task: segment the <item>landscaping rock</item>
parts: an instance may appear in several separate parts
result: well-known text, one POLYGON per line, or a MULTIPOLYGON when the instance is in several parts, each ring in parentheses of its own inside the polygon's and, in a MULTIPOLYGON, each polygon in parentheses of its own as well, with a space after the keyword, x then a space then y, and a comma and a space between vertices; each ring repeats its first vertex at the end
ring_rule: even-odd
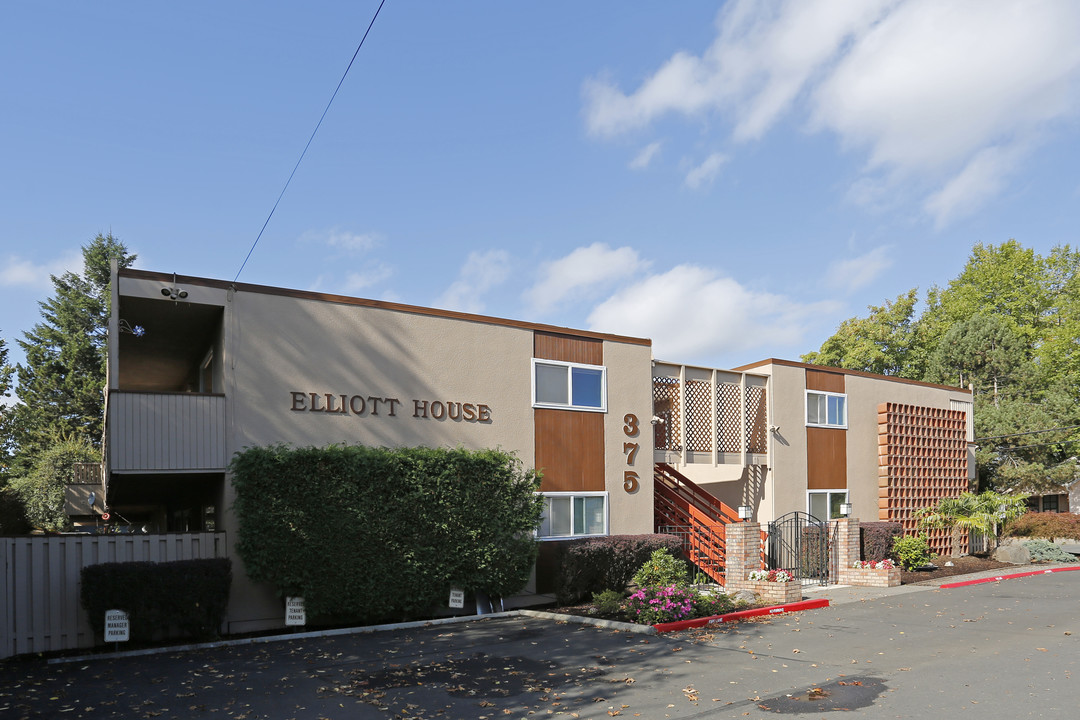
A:
POLYGON ((756 603, 758 598, 754 592, 747 590, 740 590, 733 593, 728 593, 737 601, 741 601, 747 603, 756 603))
POLYGON ((1000 562, 1005 562, 1016 565, 1025 565, 1030 563, 1031 559, 1029 551, 1021 545, 1002 545, 997 548, 991 556, 993 560, 1000 562))

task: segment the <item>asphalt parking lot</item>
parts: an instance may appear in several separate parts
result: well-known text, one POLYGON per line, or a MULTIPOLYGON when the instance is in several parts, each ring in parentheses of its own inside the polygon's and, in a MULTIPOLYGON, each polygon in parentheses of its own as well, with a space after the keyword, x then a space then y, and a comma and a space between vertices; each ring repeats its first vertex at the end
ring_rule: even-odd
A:
POLYGON ((7 718, 481 718, 709 718, 826 717, 835 713, 876 718, 924 718, 968 715, 983 718, 1073 718, 1080 700, 1077 682, 1080 630, 1080 572, 1064 572, 947 590, 904 587, 903 592, 848 599, 829 608, 704 629, 656 636, 527 617, 489 618, 453 624, 128 657, 99 656, 55 664, 29 658, 0 664, 0 716, 7 718))

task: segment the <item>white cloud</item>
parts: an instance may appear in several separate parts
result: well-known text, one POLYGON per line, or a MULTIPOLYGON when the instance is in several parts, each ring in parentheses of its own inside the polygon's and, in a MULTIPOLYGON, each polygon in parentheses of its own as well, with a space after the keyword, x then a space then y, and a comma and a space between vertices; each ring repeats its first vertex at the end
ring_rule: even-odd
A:
POLYGON ((577 248, 564 257, 541 265, 538 282, 524 294, 532 314, 542 314, 571 299, 595 297, 611 288, 614 283, 644 271, 649 264, 642 260, 635 249, 627 247, 613 249, 603 243, 595 243, 589 246, 577 248))
POLYGON ((485 309, 481 296, 494 287, 504 282, 509 276, 511 264, 509 253, 501 250, 493 250, 482 254, 475 252, 470 253, 459 274, 458 278, 434 303, 435 307, 472 313, 481 313, 485 309))
POLYGON ((647 168, 659 153, 663 144, 659 141, 656 141, 649 144, 642 149, 629 164, 628 167, 635 170, 647 168))
POLYGON ((938 228, 945 226, 953 219, 972 214, 987 201, 999 194, 1008 176, 1020 161, 1024 150, 1017 147, 1007 148, 991 147, 978 152, 963 170, 946 183, 943 188, 927 199, 924 207, 934 218, 938 228))
POLYGON ((713 153, 706 158, 703 162, 690 170, 685 177, 685 184, 692 189, 698 189, 702 186, 711 183, 715 178, 724 164, 728 161, 728 157, 722 153, 713 153))
POLYGON ((355 292, 372 287, 390 278, 395 273, 391 266, 382 262, 372 262, 367 264, 358 271, 351 272, 346 274, 345 288, 347 292, 355 292))
POLYGON ((376 233, 354 233, 341 230, 335 227, 329 230, 320 231, 310 230, 302 234, 300 238, 300 243, 312 243, 321 244, 353 254, 360 254, 365 253, 381 245, 383 241, 382 236, 376 233))
POLYGON ((0 267, 0 286, 18 286, 36 288, 52 288, 51 276, 58 276, 68 271, 81 273, 83 269, 83 260, 81 252, 72 251, 60 258, 46 264, 38 264, 28 259, 13 255, 9 255, 0 267))
POLYGON ((593 329, 653 339, 654 356, 661 358, 676 358, 692 362, 707 362, 707 358, 765 347, 801 345, 804 332, 811 318, 836 311, 836 305, 828 301, 803 305, 779 295, 751 290, 732 278, 724 277, 709 269, 690 265, 681 265, 661 274, 653 275, 620 290, 596 307, 589 315, 588 322, 593 329))
POLYGON ((1048 127, 1076 118, 1080 105, 1080 4, 1073 0, 880 0, 857 2, 826 0, 735 0, 718 13, 716 38, 701 54, 678 50, 636 88, 625 92, 609 79, 593 77, 583 83, 584 116, 588 131, 596 137, 609 137, 646 127, 667 114, 729 121, 729 139, 739 143, 760 138, 786 115, 793 115, 811 130, 832 132, 843 146, 866 153, 865 177, 890 185, 898 179, 936 195, 925 204, 939 225, 1001 192, 1008 174, 1048 127))
POLYGON ((849 144, 868 147, 870 164, 908 171, 936 171, 964 165, 973 154, 1005 137, 1025 135, 1041 124, 1075 112, 1080 71, 1080 45, 1075 40, 1080 29, 1080 6, 1073 2, 986 0, 978 2, 913 0, 899 6, 871 30, 859 38, 813 95, 813 122, 834 131, 849 144))
POLYGON ((826 275, 826 283, 831 287, 849 293, 869 285, 892 265, 892 260, 889 256, 889 247, 882 246, 860 256, 837 261, 830 265, 826 275))
POLYGON ((837 4, 834 0, 789 0, 785 2, 762 2, 758 0, 742 0, 729 4, 717 17, 718 36, 701 56, 682 51, 676 53, 629 95, 602 78, 589 78, 583 85, 586 125, 593 135, 611 136, 642 127, 668 112, 692 115, 714 110, 732 111, 736 114, 735 135, 741 138, 757 138, 787 109, 819 66, 836 55, 842 45, 851 35, 864 31, 890 3, 886 0, 837 4))

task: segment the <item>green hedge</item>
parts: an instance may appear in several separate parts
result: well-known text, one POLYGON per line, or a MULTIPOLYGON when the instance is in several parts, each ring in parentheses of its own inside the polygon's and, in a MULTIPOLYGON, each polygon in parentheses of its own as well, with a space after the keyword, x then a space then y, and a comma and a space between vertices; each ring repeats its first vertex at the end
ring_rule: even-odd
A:
POLYGON ((860 559, 875 562, 891 557, 892 549, 896 538, 904 536, 902 523, 887 521, 869 521, 859 523, 860 533, 860 559))
POLYGON ((423 615, 447 603, 451 587, 496 596, 509 596, 525 586, 537 554, 534 532, 542 512, 537 473, 525 470, 514 454, 496 450, 406 448, 394 449, 353 446, 294 448, 276 446, 249 449, 235 456, 231 467, 236 493, 235 509, 239 523, 237 550, 251 579, 271 584, 281 596, 304 596, 306 612, 314 620, 375 622, 423 615))
POLYGON ((96 634, 103 635, 105 611, 119 609, 128 613, 132 641, 145 641, 180 634, 200 639, 217 636, 228 602, 231 579, 231 560, 224 558, 163 562, 127 562, 107 563, 88 566, 81 570, 81 603, 96 634))
POLYGON ((568 543, 561 553, 559 565, 559 577, 556 593, 559 602, 564 604, 574 602, 605 590, 624 591, 636 572, 648 561, 655 550, 666 549, 677 558, 682 558, 682 547, 680 539, 673 535, 647 535, 619 535, 600 537, 568 543))

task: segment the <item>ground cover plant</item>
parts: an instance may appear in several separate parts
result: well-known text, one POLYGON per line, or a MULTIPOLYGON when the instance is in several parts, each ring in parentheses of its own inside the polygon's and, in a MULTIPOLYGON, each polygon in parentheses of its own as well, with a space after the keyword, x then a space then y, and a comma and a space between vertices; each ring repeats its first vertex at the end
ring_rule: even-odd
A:
POLYGON ((1027 541, 1022 543, 1023 547, 1028 550, 1032 562, 1076 562, 1077 558, 1073 555, 1065 551, 1058 545, 1048 540, 1041 539, 1027 541))

